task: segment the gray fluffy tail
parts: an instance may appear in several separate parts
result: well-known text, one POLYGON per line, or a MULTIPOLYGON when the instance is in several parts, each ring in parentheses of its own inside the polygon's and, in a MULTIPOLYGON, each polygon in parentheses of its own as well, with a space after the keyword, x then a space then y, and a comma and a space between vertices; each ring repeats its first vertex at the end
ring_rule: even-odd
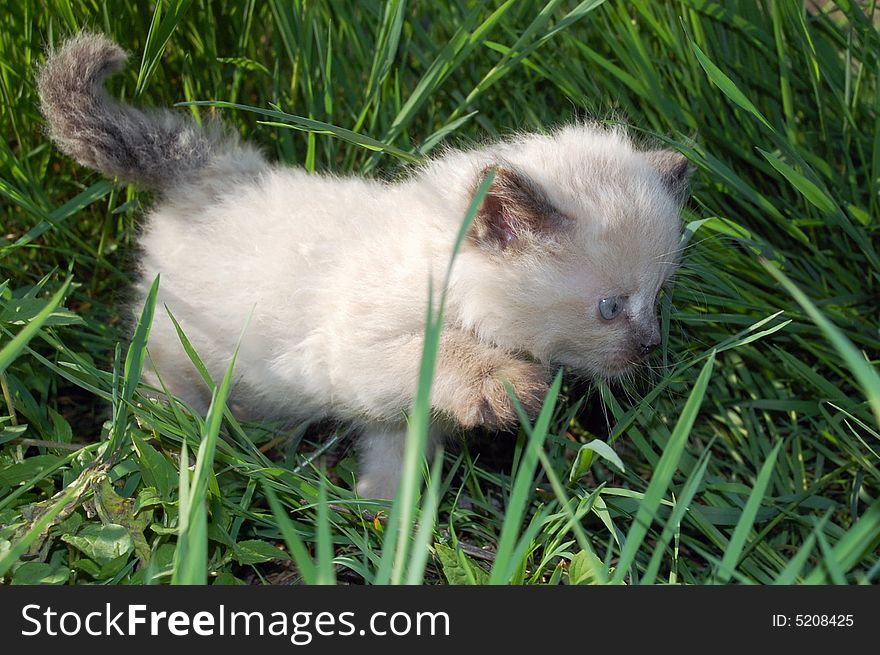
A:
POLYGON ((108 175, 151 189, 163 189, 184 181, 209 162, 217 145, 219 134, 208 133, 187 117, 168 110, 141 110, 117 102, 109 97, 103 87, 104 80, 122 68, 128 56, 119 46, 102 35, 80 34, 67 41, 61 48, 51 53, 38 75, 38 85, 42 112, 48 123, 48 132, 61 151, 86 166, 108 175))

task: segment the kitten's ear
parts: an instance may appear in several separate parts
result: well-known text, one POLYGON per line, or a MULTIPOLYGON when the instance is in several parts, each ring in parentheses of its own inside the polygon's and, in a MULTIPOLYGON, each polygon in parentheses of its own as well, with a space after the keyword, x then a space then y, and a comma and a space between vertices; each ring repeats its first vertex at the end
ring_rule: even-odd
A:
MULTIPOLYGON (((558 229, 565 222, 565 218, 554 208, 540 189, 524 175, 505 167, 495 167, 495 177, 475 217, 468 236, 471 240, 480 245, 501 249, 514 246, 532 237, 558 229)), ((482 171, 481 181, 494 167, 488 167, 482 171)))
POLYGON ((664 185, 679 204, 685 204, 689 191, 689 181, 694 169, 687 158, 677 151, 669 149, 664 149, 645 152, 645 156, 648 160, 659 172, 664 185))

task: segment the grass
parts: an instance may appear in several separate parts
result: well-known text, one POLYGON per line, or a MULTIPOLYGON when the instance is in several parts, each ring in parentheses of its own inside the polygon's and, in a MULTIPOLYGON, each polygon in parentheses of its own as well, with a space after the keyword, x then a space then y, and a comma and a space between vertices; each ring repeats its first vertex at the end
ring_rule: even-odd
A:
MULTIPOLYGON (((0 18, 0 221, 0 582, 66 584, 357 582, 549 584, 875 583, 880 573, 880 378, 880 263, 876 249, 880 214, 880 41, 873 2, 799 3, 782 1, 482 2, 417 3, 175 0, 147 6, 118 0, 50 1, 46 9, 13 2, 0 18), (697 170, 685 219, 686 258, 673 293, 661 303, 665 344, 656 366, 625 389, 560 376, 536 424, 449 450, 427 470, 422 461, 433 344, 428 338, 418 402, 413 409, 405 485, 393 505, 356 499, 350 489, 356 466, 343 431, 310 424, 282 434, 265 425, 238 423, 224 405, 229 380, 218 381, 207 417, 176 400, 160 404, 139 394, 151 315, 166 310, 149 300, 134 331, 122 314, 140 215, 151 199, 133 189, 117 187, 61 157, 42 135, 32 76, 46 45, 80 29, 104 30, 133 53, 131 68, 114 85, 114 93, 159 106, 180 103, 199 120, 216 113, 283 161, 317 171, 393 176, 443 143, 464 145, 513 130, 540 130, 582 116, 623 122, 686 153, 697 170)), ((427 322, 435 339, 441 297, 427 322)))

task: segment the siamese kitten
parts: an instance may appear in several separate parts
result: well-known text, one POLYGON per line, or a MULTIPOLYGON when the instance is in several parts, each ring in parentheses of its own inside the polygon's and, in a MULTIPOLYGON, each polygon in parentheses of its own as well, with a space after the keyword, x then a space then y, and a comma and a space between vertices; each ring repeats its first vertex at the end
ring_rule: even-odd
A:
MULTIPOLYGON (((51 137, 65 154, 103 173, 157 192, 157 204, 143 221, 137 292, 142 301, 156 275, 161 274, 158 305, 169 307, 215 379, 222 377, 247 317, 253 312, 238 358, 232 402, 250 418, 302 419, 328 417, 358 426, 362 464, 357 489, 362 496, 393 498, 402 464, 406 412, 413 401, 422 350, 429 280, 439 286, 472 195, 489 169, 497 172, 453 267, 432 395, 434 440, 451 426, 501 428, 515 424, 516 415, 503 383, 507 381, 528 413, 536 413, 546 392, 550 367, 562 365, 589 376, 618 377, 661 343, 656 310, 657 293, 676 271, 682 206, 690 172, 687 159, 672 150, 639 151, 623 131, 576 123, 548 135, 524 135, 469 151, 449 151, 397 182, 314 174, 268 163, 258 150, 215 126, 202 128, 181 113, 138 109, 111 100, 101 84, 127 60, 123 50, 103 36, 82 34, 52 53, 38 75, 41 103, 51 137)), ((184 352, 170 318, 156 311, 148 346, 155 368, 170 391, 200 410, 207 406, 209 391, 184 352)))

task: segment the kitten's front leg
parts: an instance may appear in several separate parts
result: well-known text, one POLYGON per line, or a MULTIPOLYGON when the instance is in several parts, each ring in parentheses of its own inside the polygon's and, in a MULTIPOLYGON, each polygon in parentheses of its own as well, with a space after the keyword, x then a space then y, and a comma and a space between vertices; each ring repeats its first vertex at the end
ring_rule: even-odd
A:
POLYGON ((547 370, 539 364, 519 359, 501 350, 481 343, 468 334, 453 331, 445 333, 441 338, 431 402, 435 408, 450 415, 464 427, 484 426, 488 428, 502 428, 514 425, 518 419, 514 406, 505 387, 507 382, 529 417, 536 415, 548 390, 547 370))
MULTIPOLYGON (((539 411, 548 388, 546 370, 539 364, 518 359, 503 351, 480 343, 472 336, 456 330, 442 333, 439 345, 431 397, 433 410, 450 417, 464 427, 502 428, 514 425, 518 419, 512 402, 504 386, 507 382, 525 410, 531 417, 539 411)), ((406 423, 392 418, 395 412, 385 421, 366 423, 359 438, 360 470, 357 492, 361 497, 394 498, 402 471, 406 441, 406 423)), ((393 356, 388 352, 383 361, 386 392, 396 400, 415 391, 405 382, 417 378, 417 367, 424 344, 419 337, 404 344, 396 343, 393 356)), ((430 460, 437 443, 442 439, 443 425, 433 424, 429 427, 427 455, 430 460)))

